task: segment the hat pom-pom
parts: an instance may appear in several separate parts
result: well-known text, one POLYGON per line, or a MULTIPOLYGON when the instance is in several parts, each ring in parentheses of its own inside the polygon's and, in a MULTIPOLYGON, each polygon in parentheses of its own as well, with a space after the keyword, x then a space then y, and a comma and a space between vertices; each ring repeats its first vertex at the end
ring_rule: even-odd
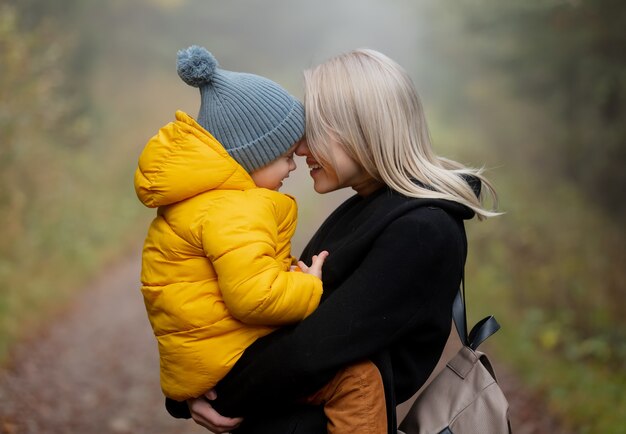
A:
POLYGON ((197 87, 210 83, 213 77, 214 72, 218 65, 217 60, 209 51, 202 47, 194 45, 178 52, 177 61, 177 72, 181 79, 190 86, 197 87))

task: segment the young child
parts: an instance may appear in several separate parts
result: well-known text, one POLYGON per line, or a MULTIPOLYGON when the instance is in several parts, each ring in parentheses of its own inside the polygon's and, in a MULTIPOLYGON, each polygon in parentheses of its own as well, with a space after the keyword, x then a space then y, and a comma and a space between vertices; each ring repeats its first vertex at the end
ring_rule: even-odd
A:
MULTIPOLYGON (((177 401, 198 397, 214 387, 228 372, 250 344, 280 326, 299 322, 317 309, 322 292, 321 269, 328 252, 321 252, 309 267, 299 262, 300 272, 290 271, 297 262, 290 254, 290 240, 296 229, 297 209, 294 198, 277 191, 294 168, 293 149, 304 134, 304 113, 302 105, 278 84, 260 76, 223 70, 205 48, 193 46, 178 53, 178 74, 186 83, 200 89, 201 104, 197 120, 180 111, 176 112, 176 121, 165 125, 147 144, 140 157, 135 176, 135 191, 144 205, 158 208, 156 217, 150 225, 143 249, 141 278, 143 295, 149 319, 158 343, 162 390, 167 397, 177 401)), ((352 432, 354 419, 365 419, 370 426, 382 427, 367 432, 387 432, 381 377, 372 363, 364 362, 347 368, 306 402, 324 404, 332 432, 352 432), (371 422, 363 416, 368 413, 377 421, 371 422)))

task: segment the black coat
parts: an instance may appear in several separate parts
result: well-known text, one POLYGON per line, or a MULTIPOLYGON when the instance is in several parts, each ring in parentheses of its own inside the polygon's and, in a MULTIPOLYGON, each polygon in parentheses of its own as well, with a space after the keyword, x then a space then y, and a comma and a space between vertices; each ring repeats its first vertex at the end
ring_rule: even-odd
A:
MULTIPOLYGON (((323 268, 324 294, 319 308, 308 318, 295 326, 281 329, 260 339, 248 348, 232 370, 217 386, 218 399, 212 404, 222 415, 244 416, 246 432, 279 434, 283 432, 311 433, 324 431, 323 419, 296 416, 297 422, 292 419, 300 411, 292 406, 294 401, 316 390, 330 380, 338 369, 361 359, 369 358, 379 364, 386 387, 388 410, 409 398, 425 381, 436 365, 450 332, 452 302, 459 287, 466 255, 466 244, 463 220, 475 216, 471 210, 452 201, 407 198, 384 187, 367 197, 353 196, 332 213, 312 238, 302 254, 304 262, 309 264, 312 256, 326 249, 330 254, 323 268)), ((177 411, 170 401, 168 408, 173 414, 177 411)))

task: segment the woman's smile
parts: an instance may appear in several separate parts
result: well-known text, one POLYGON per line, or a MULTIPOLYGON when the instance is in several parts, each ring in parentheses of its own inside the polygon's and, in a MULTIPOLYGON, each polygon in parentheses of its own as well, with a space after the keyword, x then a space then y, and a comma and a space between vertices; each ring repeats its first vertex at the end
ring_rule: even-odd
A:
POLYGON ((322 166, 314 159, 310 158, 306 158, 306 163, 310 170, 310 174, 313 178, 316 173, 317 173, 322 170, 322 166))

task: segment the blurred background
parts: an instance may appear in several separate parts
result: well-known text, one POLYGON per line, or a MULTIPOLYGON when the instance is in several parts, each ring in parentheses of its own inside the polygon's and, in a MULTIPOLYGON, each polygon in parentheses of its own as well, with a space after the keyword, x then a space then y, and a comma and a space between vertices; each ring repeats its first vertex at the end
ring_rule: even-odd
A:
MULTIPOLYGON (((546 411, 557 416, 574 433, 624 433, 626 424, 626 275, 624 221, 626 214, 626 8, 620 0, 374 0, 318 1, 116 0, 0 0, 0 359, 7 360, 17 342, 44 325, 107 267, 137 251, 154 211, 143 208, 134 195, 132 175, 144 143, 180 109, 196 116, 200 94, 176 77, 176 51, 194 43, 209 48, 224 68, 268 76, 302 98, 302 70, 349 49, 367 47, 382 51, 409 70, 422 97, 437 153, 475 167, 484 166, 499 192, 501 217, 469 224, 470 246, 466 281, 472 322, 493 313, 504 327, 489 343, 489 351, 546 403, 546 411)), ((298 254, 321 220, 351 191, 316 196, 306 170, 299 170, 284 189, 299 198, 300 218, 294 252, 298 254)))

